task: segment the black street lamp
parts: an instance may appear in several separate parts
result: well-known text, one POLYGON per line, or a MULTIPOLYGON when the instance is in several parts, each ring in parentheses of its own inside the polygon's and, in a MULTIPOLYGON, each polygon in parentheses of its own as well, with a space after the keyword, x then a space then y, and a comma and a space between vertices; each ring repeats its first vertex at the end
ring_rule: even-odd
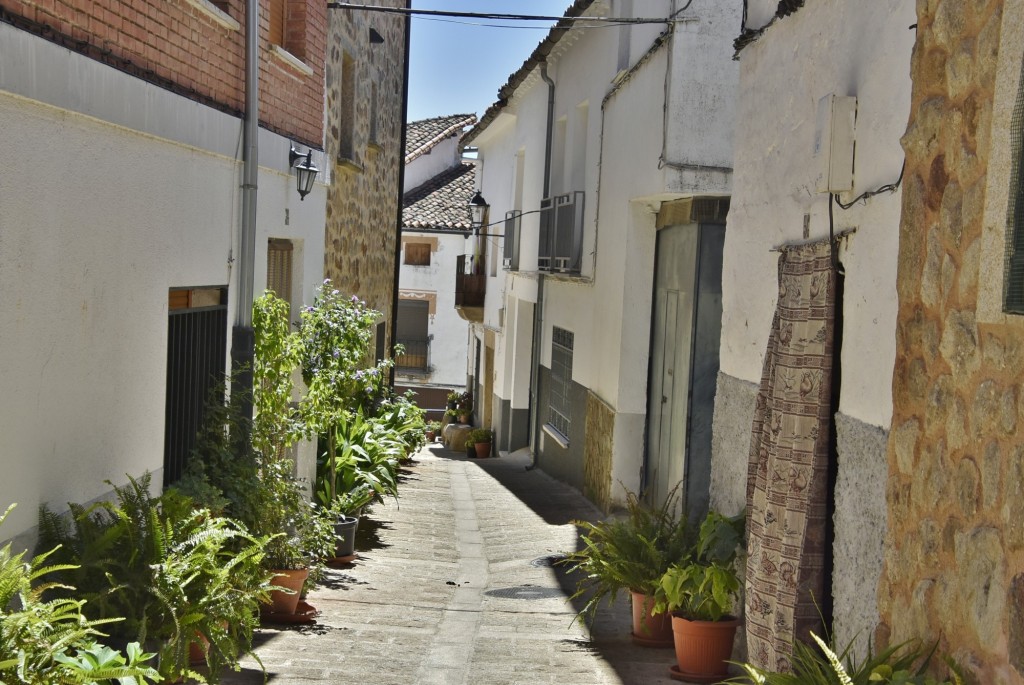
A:
POLYGON ((289 163, 292 168, 295 169, 297 189, 300 196, 300 200, 304 200, 305 196, 311 192, 314 182, 319 170, 311 161, 312 151, 310 148, 304 156, 292 147, 289 154, 289 163))

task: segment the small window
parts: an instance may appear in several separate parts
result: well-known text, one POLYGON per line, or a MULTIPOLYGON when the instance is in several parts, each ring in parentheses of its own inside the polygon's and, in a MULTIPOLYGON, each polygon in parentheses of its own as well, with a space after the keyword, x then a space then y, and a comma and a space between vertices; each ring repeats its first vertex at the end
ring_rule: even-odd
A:
POLYGON ((431 263, 431 245, 428 243, 405 243, 405 255, 404 264, 416 266, 429 266, 431 263))
POLYGON ((549 409, 548 424, 564 436, 568 438, 571 422, 571 416, 570 393, 572 376, 574 333, 554 326, 552 337, 551 366, 551 388, 549 396, 549 409))
POLYGON ((304 20, 305 16, 304 6, 297 0, 269 0, 269 33, 268 38, 270 43, 279 47, 301 60, 306 59, 306 36, 304 20))
POLYGON ((270 238, 268 242, 267 259, 267 289, 273 292, 278 297, 290 305, 292 289, 292 264, 293 246, 290 240, 270 238))
POLYGON ((371 86, 370 111, 370 122, 369 141, 374 144, 379 144, 378 121, 378 91, 377 84, 373 83, 371 86))
POLYGON ((355 62, 352 56, 345 52, 342 57, 342 67, 339 112, 339 148, 338 157, 342 160, 355 161, 354 148, 354 106, 356 89, 355 84, 355 62))

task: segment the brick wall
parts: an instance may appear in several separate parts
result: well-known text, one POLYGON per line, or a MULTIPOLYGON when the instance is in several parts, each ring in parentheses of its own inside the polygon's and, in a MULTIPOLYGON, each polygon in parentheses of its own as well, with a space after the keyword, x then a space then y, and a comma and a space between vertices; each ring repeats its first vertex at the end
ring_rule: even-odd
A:
MULTIPOLYGON (((326 236, 325 273, 343 293, 356 294, 385 315, 390 338, 395 269, 399 196, 399 170, 402 163, 401 136, 404 124, 403 99, 405 19, 398 15, 349 10, 332 12, 330 19, 330 47, 327 70, 327 157, 337 163, 328 194, 326 236), (354 102, 351 157, 339 158, 344 91, 351 92, 354 102), (355 87, 350 91, 342 81, 342 60, 346 54, 354 61, 355 87), (371 44, 368 37, 371 27, 384 38, 383 43, 371 44), (377 115, 377 141, 371 141, 371 114, 377 115), (371 104, 374 89, 377 95, 376 108, 371 104)), ((382 0, 377 4, 394 7, 405 7, 403 0, 382 0)))
MULTIPOLYGON (((986 184, 991 180, 1009 184, 1009 177, 989 164, 996 148, 1007 143, 992 136, 996 127, 1007 128, 1007 122, 993 122, 993 105, 1004 9, 1021 0, 918 0, 918 37, 912 64, 913 91, 910 124, 903 140, 906 156, 897 286, 898 291, 897 354, 893 380, 894 412, 889 443, 888 530, 884 571, 879 587, 880 639, 896 642, 912 638, 939 642, 939 650, 953 655, 980 684, 1021 685, 1024 680, 1024 452, 1019 430, 1024 426, 1024 317, 981 316, 978 284, 1001 277, 1002 261, 984 262, 982 246, 987 231, 1000 239, 1005 227, 1005 202, 986 227, 986 184)), ((1010 67, 1020 74, 1020 60, 1010 67)))
MULTIPOLYGON (((217 108, 234 113, 242 112, 244 101, 244 44, 245 0, 228 0, 217 4, 242 27, 238 29, 224 25, 195 5, 211 4, 204 0, 7 0, 0 0, 0 18, 137 76, 217 108)), ((290 51, 303 58, 312 75, 276 55, 267 40, 269 21, 267 1, 260 2, 261 125, 319 149, 323 140, 324 62, 327 14, 326 3, 309 0, 287 0, 290 51)))

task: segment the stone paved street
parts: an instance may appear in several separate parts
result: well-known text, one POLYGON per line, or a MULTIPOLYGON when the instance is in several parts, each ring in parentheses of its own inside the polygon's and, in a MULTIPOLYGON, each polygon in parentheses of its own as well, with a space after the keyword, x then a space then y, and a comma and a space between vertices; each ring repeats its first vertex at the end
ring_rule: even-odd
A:
MULTIPOLYGON (((571 520, 597 517, 601 513, 579 494, 538 470, 526 471, 527 459, 516 455, 477 461, 434 445, 422 451, 411 466, 404 468, 400 501, 376 506, 360 526, 357 561, 345 568, 332 570, 324 586, 309 595, 308 601, 321 612, 316 625, 259 630, 256 650, 273 685, 308 683, 362 683, 368 685, 541 684, 579 685, 671 683, 667 670, 673 662, 673 650, 640 648, 630 643, 629 603, 621 598, 614 610, 601 613, 591 639, 583 626, 572 622, 576 609, 566 600, 574 583, 545 563, 545 557, 576 548, 578 533, 571 520)), ((227 674, 223 682, 238 685, 262 682, 262 672, 248 659, 242 674, 227 674)))

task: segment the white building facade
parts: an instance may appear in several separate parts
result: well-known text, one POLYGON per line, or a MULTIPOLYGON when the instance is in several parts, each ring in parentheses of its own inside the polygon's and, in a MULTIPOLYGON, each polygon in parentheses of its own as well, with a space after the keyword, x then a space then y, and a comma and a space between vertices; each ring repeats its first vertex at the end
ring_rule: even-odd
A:
MULTIPOLYGON (((1 386, 6 390, 0 404, 0 458, 8 474, 0 484, 0 507, 18 502, 0 537, 32 536, 39 504, 64 512, 67 502, 88 502, 109 494, 110 486, 151 471, 156 488, 163 481, 167 455, 165 428, 191 418, 171 414, 169 380, 227 371, 239 280, 242 118, 177 94, 8 24, 0 24, 0 156, 6 161, 0 179, 0 313, 1 386), (199 326, 208 352, 204 369, 171 369, 177 345, 186 345, 199 326)), ((268 283, 268 270, 280 291, 287 285, 294 315, 323 277, 325 174, 301 202, 288 157, 292 138, 261 128, 253 288, 257 297, 268 283)), ((227 31, 239 31, 238 23, 222 12, 216 18, 227 31)), ((313 152, 313 163, 326 170, 322 155, 313 152)))
POLYGON ((460 139, 465 128, 477 122, 474 114, 459 114, 408 123, 407 127, 399 283, 396 342, 404 347, 404 353, 396 357, 396 387, 399 391, 412 390, 420 407, 428 409, 431 418, 441 419, 448 392, 465 390, 467 376, 468 324, 456 307, 455 281, 459 260, 466 252, 471 226, 468 202, 474 191, 475 165, 472 160, 463 160, 460 139))
POLYGON ((477 417, 497 431, 500 450, 532 446, 537 466, 580 489, 605 508, 623 502, 626 489, 661 499, 676 482, 687 480, 688 509, 695 513, 707 504, 710 467, 710 427, 718 344, 717 298, 724 221, 731 187, 733 99, 737 76, 730 43, 741 25, 739 2, 576 2, 566 16, 674 17, 675 22, 569 29, 570 20, 558 25, 499 93, 499 100, 464 140, 479 147, 479 188, 490 205, 491 223, 507 218, 505 236, 486 246, 487 284, 483 320, 472 329, 481 353, 470 358, 478 396, 491 399, 477 417), (705 434, 707 449, 687 447, 695 433, 705 434), (711 363, 710 384, 703 363, 711 363))
POLYGON ((733 193, 724 248, 722 339, 714 424, 712 506, 732 515, 745 507, 752 419, 780 285, 778 275, 780 252, 788 245, 828 241, 830 232, 845 237, 835 242, 844 288, 837 304, 836 377, 838 406, 834 406, 834 482, 827 513, 833 529, 827 542, 833 574, 826 580, 827 604, 834 613, 836 644, 845 645, 855 637, 870 641, 878 619, 875 590, 881 569, 886 520, 887 439, 892 415, 892 385, 897 305, 896 282, 903 154, 899 141, 907 126, 911 88, 909 65, 914 42, 915 4, 912 0, 887 0, 869 3, 847 0, 807 3, 747 0, 745 34, 737 44, 740 73, 733 193), (828 186, 830 159, 843 173, 828 186), (880 189, 886 190, 853 203, 857 197, 880 189))

